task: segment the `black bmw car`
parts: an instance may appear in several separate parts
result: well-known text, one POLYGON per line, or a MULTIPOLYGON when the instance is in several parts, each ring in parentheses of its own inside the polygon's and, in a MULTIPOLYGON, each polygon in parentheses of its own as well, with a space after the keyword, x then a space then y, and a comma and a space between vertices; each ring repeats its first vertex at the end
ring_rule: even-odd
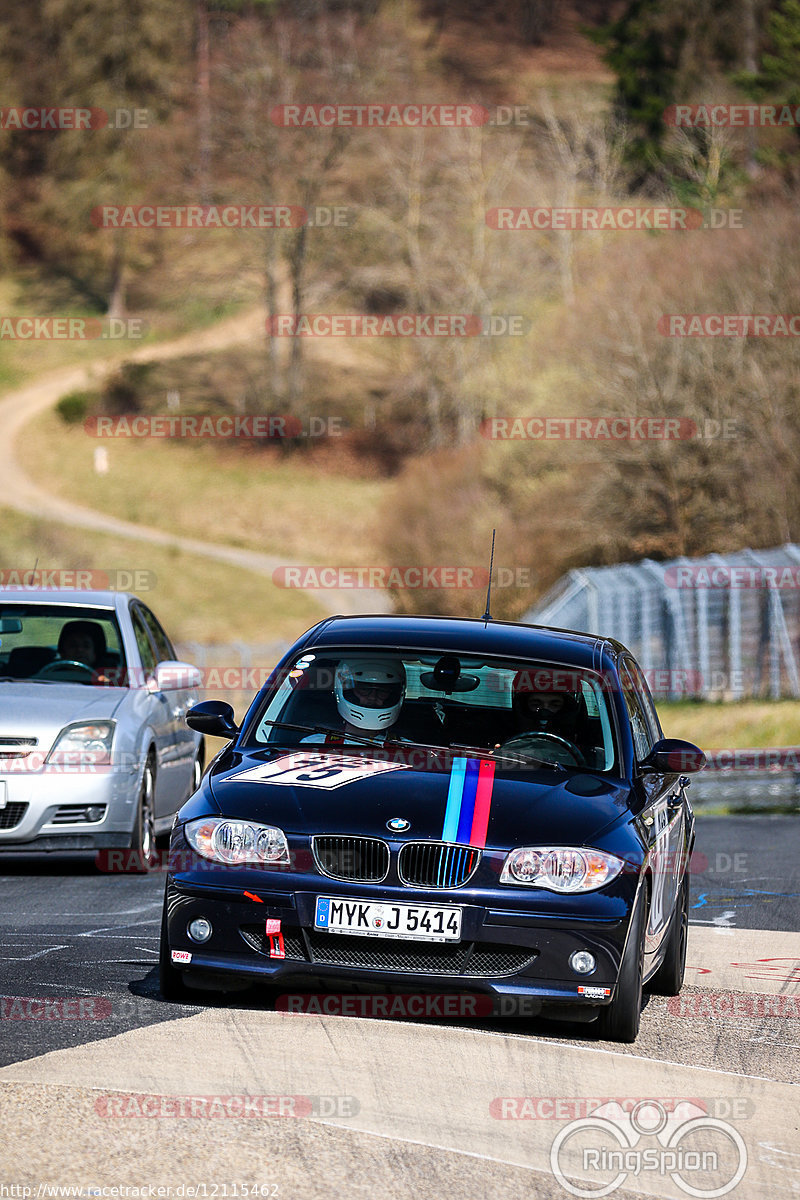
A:
POLYGON ((688 922, 688 869, 695 823, 685 792, 689 774, 704 766, 704 753, 690 743, 664 738, 643 672, 626 648, 610 639, 491 620, 375 616, 327 619, 300 637, 257 694, 239 729, 230 706, 211 700, 191 709, 186 719, 194 730, 231 739, 175 819, 160 941, 161 993, 173 1000, 196 997, 195 988, 235 989, 244 982, 285 986, 371 984, 422 991, 479 993, 510 1006, 524 1000, 526 1013, 591 1021, 605 1038, 632 1042, 638 1033, 643 986, 671 996, 683 982, 688 922))

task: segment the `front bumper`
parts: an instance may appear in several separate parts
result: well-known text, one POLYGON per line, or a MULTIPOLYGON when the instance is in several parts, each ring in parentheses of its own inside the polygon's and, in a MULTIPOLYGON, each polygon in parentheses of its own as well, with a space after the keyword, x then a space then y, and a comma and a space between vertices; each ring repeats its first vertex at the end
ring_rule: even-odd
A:
POLYGON ((125 844, 133 827, 135 805, 138 799, 139 775, 135 769, 69 769, 44 767, 32 772, 1 772, 0 780, 0 854, 66 850, 88 850, 125 844), (100 810, 99 817, 87 810, 100 810))
POLYGON ((181 952, 175 966, 184 971, 187 984, 212 976, 283 986, 311 983, 367 984, 428 990, 464 990, 502 998, 527 998, 530 1016, 546 1005, 591 1006, 610 1002, 615 987, 635 890, 635 880, 629 880, 613 897, 592 895, 556 899, 553 914, 547 914, 548 896, 520 897, 519 891, 461 889, 447 892, 339 882, 329 878, 238 870, 225 878, 199 879, 200 872, 171 876, 167 881, 166 904, 169 951, 181 952), (320 895, 381 902, 439 906, 456 905, 462 909, 462 935, 459 942, 443 943, 356 934, 323 932, 314 928, 315 902, 320 895), (587 949, 597 960, 593 973, 581 976, 568 965, 571 953, 587 949), (200 946, 188 935, 188 923, 201 916, 211 922, 212 936, 200 946), (274 957, 275 945, 267 935, 266 921, 279 922, 285 958, 274 957))

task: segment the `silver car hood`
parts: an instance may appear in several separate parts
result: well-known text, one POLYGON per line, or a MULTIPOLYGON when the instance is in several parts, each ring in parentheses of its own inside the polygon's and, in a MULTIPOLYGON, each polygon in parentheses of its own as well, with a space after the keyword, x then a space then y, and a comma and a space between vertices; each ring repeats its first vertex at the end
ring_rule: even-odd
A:
POLYGON ((50 748, 61 729, 66 725, 83 720, 96 720, 111 718, 129 689, 104 687, 100 688, 82 684, 10 682, 0 683, 0 738, 20 736, 37 737, 39 748, 50 748))

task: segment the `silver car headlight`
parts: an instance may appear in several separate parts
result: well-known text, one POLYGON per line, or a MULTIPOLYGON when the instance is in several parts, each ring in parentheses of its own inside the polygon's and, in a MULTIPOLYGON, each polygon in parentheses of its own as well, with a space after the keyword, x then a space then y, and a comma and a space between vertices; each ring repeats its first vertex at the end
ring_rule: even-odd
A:
POLYGON ((44 762, 49 765, 93 768, 97 766, 107 766, 111 764, 112 747, 115 725, 113 720, 76 723, 63 728, 44 762))
POLYGON ((246 863, 267 864, 288 864, 290 860, 287 841, 283 831, 275 827, 262 825, 254 822, 222 817, 206 817, 187 823, 183 831, 189 843, 203 858, 230 865, 246 863))
POLYGON ((510 852, 504 863, 499 881, 501 883, 539 887, 562 893, 575 893, 592 891, 603 886, 617 876, 625 866, 624 861, 611 854, 593 849, 577 849, 565 847, 534 846, 517 848, 510 852))

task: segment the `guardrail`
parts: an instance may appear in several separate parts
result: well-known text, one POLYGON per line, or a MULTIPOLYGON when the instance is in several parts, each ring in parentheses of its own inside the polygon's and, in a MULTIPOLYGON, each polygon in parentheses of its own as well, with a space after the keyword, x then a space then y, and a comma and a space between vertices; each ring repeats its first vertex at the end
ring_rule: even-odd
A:
POLYGON ((800 746, 709 751, 708 764, 702 772, 692 777, 690 796, 693 808, 724 807, 731 811, 774 809, 784 811, 800 808, 800 746))

